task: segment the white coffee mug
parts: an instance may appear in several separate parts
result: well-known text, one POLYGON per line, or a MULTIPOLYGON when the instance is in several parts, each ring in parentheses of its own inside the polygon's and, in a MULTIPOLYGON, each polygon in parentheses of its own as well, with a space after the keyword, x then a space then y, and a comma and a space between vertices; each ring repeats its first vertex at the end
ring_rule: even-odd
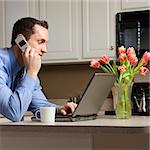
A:
POLYGON ((35 115, 36 119, 37 119, 44 123, 54 123, 55 122, 55 118, 56 108, 54 107, 40 107, 40 110, 35 113, 35 115), (40 111, 40 119, 37 114, 39 113, 40 111))

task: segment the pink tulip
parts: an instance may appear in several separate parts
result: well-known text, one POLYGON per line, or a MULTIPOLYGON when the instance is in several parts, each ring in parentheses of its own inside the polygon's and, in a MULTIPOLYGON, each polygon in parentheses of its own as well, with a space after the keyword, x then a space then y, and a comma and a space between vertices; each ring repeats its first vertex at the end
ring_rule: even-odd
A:
POLYGON ((118 53, 119 55, 123 53, 124 54, 126 54, 126 48, 123 46, 122 46, 118 48, 118 53))
POLYGON ((121 73, 122 72, 126 71, 126 66, 124 65, 120 66, 119 65, 118 69, 121 73))
POLYGON ((121 53, 118 58, 120 62, 122 62, 126 60, 127 59, 127 55, 123 53, 121 53))
POLYGON ((138 63, 138 60, 136 56, 137 55, 131 54, 128 55, 128 59, 135 67, 138 63))
POLYGON ((133 57, 135 58, 130 62, 135 66, 138 64, 138 58, 137 57, 133 57))
POLYGON ((110 60, 110 59, 106 54, 104 55, 100 58, 100 63, 104 64, 108 64, 110 60))
POLYGON ((140 69, 140 74, 144 76, 149 72, 149 69, 145 67, 142 66, 140 69))
POLYGON ((148 52, 146 51, 143 55, 141 61, 142 59, 142 64, 146 64, 149 60, 150 62, 150 52, 148 52))
POLYGON ((98 59, 93 59, 91 62, 90 68, 91 67, 96 69, 100 67, 100 63, 98 59))
POLYGON ((127 50, 128 55, 132 55, 130 54, 136 55, 135 51, 133 47, 129 47, 127 50))

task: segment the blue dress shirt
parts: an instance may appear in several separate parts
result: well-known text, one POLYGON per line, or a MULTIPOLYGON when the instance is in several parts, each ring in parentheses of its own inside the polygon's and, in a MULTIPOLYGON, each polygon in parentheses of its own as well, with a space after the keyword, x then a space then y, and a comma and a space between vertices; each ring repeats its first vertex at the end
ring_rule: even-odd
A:
POLYGON ((11 48, 2 48, 4 49, 0 49, 0 113, 9 119, 13 121, 20 121, 25 113, 26 111, 30 111, 34 113, 41 107, 45 107, 46 106, 50 107, 52 106, 57 107, 56 105, 49 102, 48 102, 41 89, 40 83, 39 79, 36 80, 32 78, 26 73, 26 69, 20 67, 13 52, 11 48))

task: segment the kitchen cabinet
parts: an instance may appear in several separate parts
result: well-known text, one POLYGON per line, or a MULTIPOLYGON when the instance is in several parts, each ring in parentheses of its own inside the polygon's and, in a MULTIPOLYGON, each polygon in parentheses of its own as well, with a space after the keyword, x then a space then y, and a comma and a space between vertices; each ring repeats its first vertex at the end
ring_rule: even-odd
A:
POLYGON ((45 63, 73 62, 82 62, 91 60, 93 58, 98 58, 104 54, 106 54, 113 59, 116 55, 115 44, 116 40, 115 33, 116 28, 115 20, 115 16, 117 12, 124 11, 133 10, 137 8, 141 9, 150 8, 150 2, 147 0, 139 1, 141 0, 104 0, 106 1, 98 0, 56 0, 58 1, 50 0, 25 0, 21 1, 15 0, 10 1, 8 0, 0 0, 0 20, 1 18, 0 30, 1 34, 0 39, 0 47, 9 47, 11 39, 12 27, 15 21, 20 18, 29 16, 37 18, 47 20, 49 24, 49 42, 47 46, 48 52, 43 58, 42 62, 45 63))
POLYGON ((4 37, 5 39, 4 29, 4 21, 3 23, 4 17, 4 10, 3 3, 4 2, 0 1, 0 21, 1 19, 0 28, 0 34, 1 32, 0 41, 0 47, 4 47, 5 45, 4 43, 5 41, 4 37))
POLYGON ((0 0, 0 19, 3 21, 0 25, 0 31, 2 36, 0 38, 0 47, 10 46, 12 27, 15 21, 20 18, 29 16, 48 21, 49 25, 49 42, 47 46, 48 53, 44 55, 42 62, 45 63, 74 62, 82 62, 91 60, 93 58, 98 58, 104 54, 106 54, 113 59, 115 56, 115 16, 121 5, 118 2, 118 0, 107 0, 103 1, 99 0, 46 0, 25 0, 21 1, 13 0, 12 1, 6 0, 0 0))
POLYGON ((0 149, 3 150, 149 150, 149 137, 150 131, 149 116, 134 116, 130 119, 120 120, 116 119, 115 116, 105 116, 99 115, 96 120, 92 120, 73 122, 55 122, 54 124, 50 124, 38 122, 31 122, 31 116, 24 117, 24 121, 20 122, 12 122, 5 118, 0 118, 0 149))
POLYGON ((0 21, 1 19, 0 28, 0 34, 1 32, 0 41, 0 47, 10 47, 11 43, 11 38, 13 25, 16 21, 17 20, 23 17, 25 17, 29 16, 38 18, 38 2, 35 0, 25 0, 21 1, 15 0, 1 0, 0 3, 0 21))
POLYGON ((122 7, 121 6, 122 10, 135 9, 139 9, 140 8, 141 9, 146 8, 150 8, 150 1, 148 0, 122 0, 122 5, 121 3, 122 7))
POLYGON ((102 1, 94 0, 86 0, 84 1, 83 2, 83 32, 83 59, 88 58, 92 58, 99 57, 105 54, 112 58, 115 57, 115 16, 119 8, 119 4, 118 1, 114 0, 115 1, 109 0, 102 1))
POLYGON ((77 62, 90 60, 90 59, 102 56, 104 54, 108 54, 111 58, 115 57, 115 15, 117 11, 119 6, 117 0, 112 1, 110 0, 103 1, 99 0, 67 0, 63 1, 59 0, 55 1, 51 0, 40 0, 40 18, 47 20, 50 26, 49 30, 49 34, 48 53, 44 57, 43 62, 77 62))
POLYGON ((77 0, 56 0, 58 1, 50 0, 41 0, 40 3, 40 19, 43 19, 49 22, 49 42, 47 47, 48 51, 46 55, 44 55, 43 62, 52 61, 58 62, 63 61, 69 60, 73 61, 78 59, 80 54, 79 54, 82 48, 81 47, 81 2, 77 0))

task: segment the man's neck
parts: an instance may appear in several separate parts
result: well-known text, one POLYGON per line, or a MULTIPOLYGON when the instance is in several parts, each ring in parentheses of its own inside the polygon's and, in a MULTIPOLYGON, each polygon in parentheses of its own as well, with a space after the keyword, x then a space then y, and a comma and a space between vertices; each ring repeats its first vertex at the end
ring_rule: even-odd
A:
POLYGON ((18 62, 21 67, 25 66, 24 65, 24 64, 22 56, 21 51, 17 46, 18 45, 15 45, 11 47, 18 62))

